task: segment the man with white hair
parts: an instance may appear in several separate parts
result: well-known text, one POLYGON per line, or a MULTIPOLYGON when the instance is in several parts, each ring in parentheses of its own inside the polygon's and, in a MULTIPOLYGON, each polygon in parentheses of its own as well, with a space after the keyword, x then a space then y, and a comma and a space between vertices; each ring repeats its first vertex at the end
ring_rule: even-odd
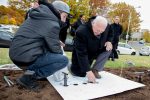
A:
POLYGON ((73 75, 83 77, 87 76, 89 82, 96 82, 96 78, 101 78, 101 76, 97 73, 103 69, 104 65, 108 58, 110 54, 112 49, 112 45, 111 43, 113 36, 112 32, 111 34, 111 30, 110 26, 105 18, 101 16, 95 16, 97 17, 92 17, 88 22, 80 26, 79 27, 76 32, 76 35, 74 41, 74 47, 72 55, 72 64, 69 70, 73 75), (91 66, 93 62, 95 58, 97 60, 91 69, 91 66))

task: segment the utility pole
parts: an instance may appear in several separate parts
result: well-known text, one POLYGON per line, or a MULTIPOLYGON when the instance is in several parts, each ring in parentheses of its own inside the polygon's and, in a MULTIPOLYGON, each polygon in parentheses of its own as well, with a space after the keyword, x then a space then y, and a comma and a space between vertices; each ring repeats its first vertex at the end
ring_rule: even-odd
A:
POLYGON ((126 37, 126 43, 128 43, 129 36, 129 32, 131 20, 131 12, 128 8, 129 13, 128 26, 126 37))
MULTIPOLYGON (((129 14, 128 25, 128 27, 126 37, 126 43, 128 43, 129 37, 129 32, 131 23, 132 13, 130 10, 131 9, 125 9, 128 10, 129 14)), ((139 6, 137 7, 135 7, 135 9, 138 8, 142 8, 139 6)))

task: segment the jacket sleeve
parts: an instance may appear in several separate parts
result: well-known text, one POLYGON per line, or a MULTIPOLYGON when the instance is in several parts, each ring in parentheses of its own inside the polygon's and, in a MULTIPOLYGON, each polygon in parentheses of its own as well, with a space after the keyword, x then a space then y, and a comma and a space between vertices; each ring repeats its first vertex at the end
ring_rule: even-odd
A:
POLYGON ((86 72, 90 70, 90 66, 88 58, 87 43, 87 41, 85 37, 87 36, 83 35, 85 34, 80 31, 77 31, 76 33, 75 44, 75 48, 77 57, 79 64, 80 67, 82 72, 86 72))
POLYGON ((121 24, 120 26, 120 36, 122 34, 123 30, 123 28, 121 24))
POLYGON ((53 53, 57 53, 62 54, 62 50, 61 49, 59 37, 60 29, 59 25, 56 23, 52 23, 50 27, 48 27, 49 29, 48 28, 49 32, 47 33, 46 34, 44 37, 48 50, 52 52, 53 53))
POLYGON ((53 53, 55 53, 62 54, 61 45, 60 47, 60 43, 57 39, 56 41, 55 38, 52 38, 47 36, 46 38, 45 36, 46 45, 48 46, 48 50, 52 52, 53 53), (52 42, 50 42, 51 39, 52 42))
POLYGON ((113 30, 112 31, 112 26, 110 25, 107 26, 108 32, 108 34, 107 41, 112 42, 114 37, 113 30))

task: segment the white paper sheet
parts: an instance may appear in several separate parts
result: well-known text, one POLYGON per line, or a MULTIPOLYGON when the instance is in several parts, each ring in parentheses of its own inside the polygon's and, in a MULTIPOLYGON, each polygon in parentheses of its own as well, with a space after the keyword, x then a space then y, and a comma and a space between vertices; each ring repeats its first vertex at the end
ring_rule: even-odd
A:
POLYGON ((50 76, 47 78, 48 80, 58 92, 62 97, 65 100, 87 100, 102 97, 119 93, 129 90, 130 90, 141 87, 146 86, 143 84, 139 83, 126 79, 122 78, 118 76, 105 71, 103 71, 99 73, 102 77, 101 79, 97 79, 98 84, 97 82, 96 84, 88 83, 87 82, 87 80, 86 78, 78 77, 73 76, 69 74, 68 77, 67 87, 63 86, 64 85, 64 81, 63 80, 59 82, 54 81, 53 77, 51 76, 50 76), (82 83, 87 83, 86 85, 82 83), (78 84, 79 85, 74 85, 74 84, 78 84))
POLYGON ((5 65, 0 65, 0 70, 23 70, 21 69, 17 66, 14 64, 3 64, 5 65))

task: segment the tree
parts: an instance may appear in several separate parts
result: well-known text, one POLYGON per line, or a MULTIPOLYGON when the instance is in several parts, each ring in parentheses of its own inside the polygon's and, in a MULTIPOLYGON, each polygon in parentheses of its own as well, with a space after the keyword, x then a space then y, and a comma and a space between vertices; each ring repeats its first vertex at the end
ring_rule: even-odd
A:
POLYGON ((149 42, 150 44, 150 32, 149 31, 145 31, 143 34, 143 39, 146 41, 144 42, 149 42))
POLYGON ((107 9, 107 7, 108 7, 110 3, 109 0, 90 0, 90 4, 91 10, 92 11, 91 15, 96 15, 97 14, 104 15, 106 13, 107 9))
POLYGON ((9 18, 6 14, 5 16, 1 17, 1 23, 4 24, 9 24, 9 18))
POLYGON ((31 2, 35 2, 37 0, 8 0, 9 5, 17 8, 18 9, 27 11, 25 10, 28 10, 30 8, 30 4, 31 2))
POLYGON ((25 11, 17 9, 14 7, 13 6, 9 7, 0 6, 0 23, 3 24, 9 24, 20 25, 24 20, 25 11))
POLYGON ((123 34, 122 36, 125 40, 126 33, 127 35, 128 27, 129 25, 129 34, 130 36, 132 32, 133 33, 139 31, 140 27, 140 25, 141 21, 139 17, 140 17, 140 14, 136 12, 135 8, 132 6, 125 3, 115 3, 115 5, 114 3, 110 9, 109 16, 109 17, 112 21, 113 19, 113 17, 116 16, 120 16, 120 20, 123 27, 123 34), (130 25, 129 23, 130 20, 130 25))
POLYGON ((89 14, 90 10, 89 1, 91 0, 79 0, 77 3, 76 0, 62 0, 65 2, 69 5, 71 10, 70 13, 72 16, 73 14, 73 18, 71 19, 71 23, 75 22, 77 18, 78 18, 80 14, 84 14, 86 18, 89 18, 89 14))
POLYGON ((9 22, 9 24, 11 24, 16 25, 17 23, 15 19, 16 18, 11 18, 9 22))
POLYGON ((77 21, 76 20, 79 16, 80 14, 84 14, 86 18, 87 19, 92 16, 95 15, 97 15, 95 14, 100 12, 103 10, 100 11, 100 8, 103 8, 107 6, 107 1, 109 0, 78 0, 78 3, 77 0, 62 0, 64 1, 69 5, 71 9, 71 13, 73 16, 73 18, 71 22, 77 21))

